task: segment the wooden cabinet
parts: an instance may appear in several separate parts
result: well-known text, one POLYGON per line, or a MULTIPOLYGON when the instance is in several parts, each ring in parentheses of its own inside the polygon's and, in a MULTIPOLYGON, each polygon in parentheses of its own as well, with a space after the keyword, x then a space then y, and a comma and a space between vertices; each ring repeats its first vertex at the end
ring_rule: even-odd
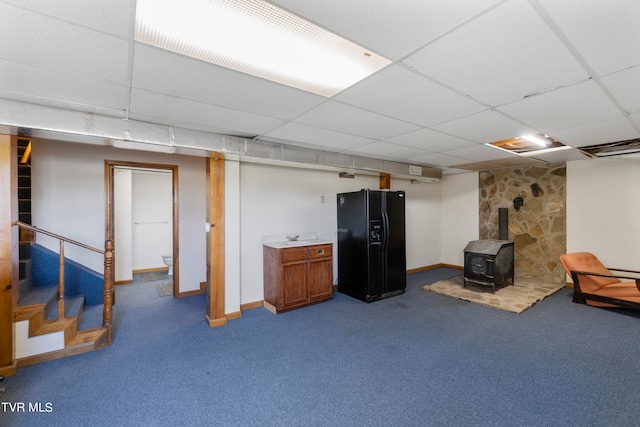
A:
POLYGON ((271 311, 277 313, 328 300, 333 296, 333 269, 332 244, 318 244, 316 245, 279 248, 268 246, 263 246, 264 264, 264 289, 265 307, 271 311))

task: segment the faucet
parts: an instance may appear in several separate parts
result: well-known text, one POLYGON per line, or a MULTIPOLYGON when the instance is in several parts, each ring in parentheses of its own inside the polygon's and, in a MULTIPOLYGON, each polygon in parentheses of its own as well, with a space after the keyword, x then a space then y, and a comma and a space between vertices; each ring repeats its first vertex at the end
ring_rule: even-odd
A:
POLYGON ((291 242, 296 241, 298 241, 299 235, 294 235, 296 236, 286 236, 287 240, 291 242))

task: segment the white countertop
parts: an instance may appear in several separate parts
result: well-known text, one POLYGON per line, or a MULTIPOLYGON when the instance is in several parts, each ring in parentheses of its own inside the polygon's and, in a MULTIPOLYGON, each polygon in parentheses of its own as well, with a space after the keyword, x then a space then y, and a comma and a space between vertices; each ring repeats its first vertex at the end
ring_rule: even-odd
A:
POLYGON ((332 241, 324 239, 318 239, 316 232, 297 232, 295 233, 291 233, 278 235, 264 236, 262 240, 263 245, 278 249, 290 247, 308 246, 312 245, 327 244, 332 244, 332 241), (288 237, 297 236, 297 240, 290 241, 288 237))
POLYGON ((334 243, 331 241, 320 239, 304 239, 306 240, 288 241, 282 241, 264 242, 263 244, 270 247, 280 249, 282 248, 293 247, 307 246, 325 244, 330 244, 334 243))

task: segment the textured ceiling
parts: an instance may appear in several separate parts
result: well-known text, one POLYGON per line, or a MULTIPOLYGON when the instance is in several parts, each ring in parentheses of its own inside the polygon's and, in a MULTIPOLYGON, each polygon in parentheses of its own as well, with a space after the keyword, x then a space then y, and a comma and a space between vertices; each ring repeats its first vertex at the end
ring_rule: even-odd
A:
POLYGON ((585 158, 576 147, 640 138, 640 3, 636 0, 433 0, 396 2, 387 0, 272 0, 275 4, 390 59, 393 64, 329 99, 137 43, 132 39, 135 8, 134 0, 0 0, 0 98, 82 111, 363 156, 436 167, 447 173, 554 162, 585 158), (488 147, 483 144, 538 132, 549 135, 574 149, 525 158, 488 147))

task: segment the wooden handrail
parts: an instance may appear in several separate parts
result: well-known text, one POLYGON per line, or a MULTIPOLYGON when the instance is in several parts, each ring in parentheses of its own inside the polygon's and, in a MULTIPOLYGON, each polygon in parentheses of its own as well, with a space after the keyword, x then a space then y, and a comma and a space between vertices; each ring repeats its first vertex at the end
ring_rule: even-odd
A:
POLYGON ((93 247, 64 237, 20 221, 14 221, 11 226, 16 226, 36 232, 41 233, 60 240, 59 280, 58 289, 58 319, 64 319, 64 291, 65 287, 64 280, 64 242, 70 243, 82 248, 102 254, 104 257, 104 269, 103 294, 104 298, 103 307, 103 322, 102 327, 107 331, 106 338, 106 345, 112 344, 112 333, 113 315, 112 308, 115 302, 114 281, 115 283, 114 270, 114 244, 113 240, 105 240, 105 251, 93 247))
POLYGON ((104 255, 105 251, 73 240, 39 228, 29 224, 24 223, 20 221, 14 221, 11 226, 18 226, 26 229, 44 234, 49 236, 75 245, 104 255))

